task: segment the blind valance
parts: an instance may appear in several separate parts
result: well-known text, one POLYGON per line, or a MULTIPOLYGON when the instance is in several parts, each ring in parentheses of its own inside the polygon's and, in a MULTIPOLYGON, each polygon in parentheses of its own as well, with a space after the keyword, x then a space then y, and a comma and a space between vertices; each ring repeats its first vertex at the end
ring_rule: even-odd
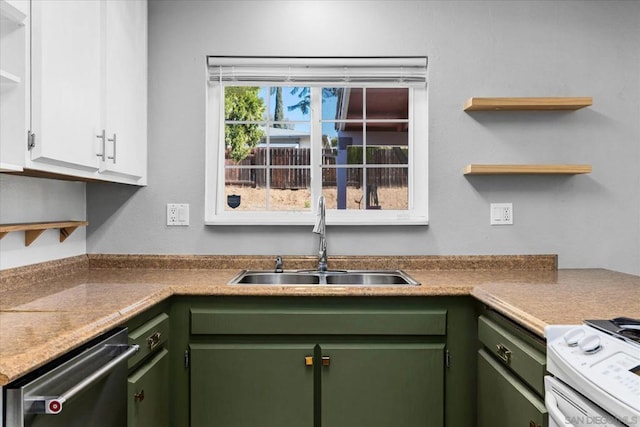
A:
POLYGON ((208 56, 207 61, 210 82, 227 83, 242 85, 261 85, 267 83, 273 85, 317 86, 382 86, 425 87, 427 78, 427 57, 262 57, 215 56, 208 56))

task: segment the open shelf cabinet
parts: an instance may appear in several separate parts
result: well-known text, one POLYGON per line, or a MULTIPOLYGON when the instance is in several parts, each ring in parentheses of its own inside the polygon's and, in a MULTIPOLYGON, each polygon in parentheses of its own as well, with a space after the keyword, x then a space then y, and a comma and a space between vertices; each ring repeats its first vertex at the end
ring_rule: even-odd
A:
POLYGON ((464 175, 528 175, 549 174, 570 175, 592 173, 592 166, 585 164, 468 164, 463 170, 464 175))
POLYGON ((0 240, 9 232, 21 231, 25 231, 25 246, 28 246, 32 243, 47 229, 60 229, 60 243, 65 240, 79 227, 88 225, 88 221, 63 221, 61 222, 42 222, 26 223, 4 224, 0 224, 0 240))
POLYGON ((0 0, 0 20, 7 21, 11 23, 20 25, 24 22, 27 17, 26 13, 17 7, 9 1, 5 0, 0 0))
POLYGON ((30 31, 28 14, 30 2, 25 0, 0 0, 0 127, 0 172, 11 171, 21 171, 25 163, 25 141, 27 129, 28 105, 27 98, 29 83, 28 79, 29 67, 29 37, 30 31))
POLYGON ((464 105, 464 111, 526 111, 555 110, 576 110, 593 105, 593 97, 486 97, 472 97, 467 100, 464 105))

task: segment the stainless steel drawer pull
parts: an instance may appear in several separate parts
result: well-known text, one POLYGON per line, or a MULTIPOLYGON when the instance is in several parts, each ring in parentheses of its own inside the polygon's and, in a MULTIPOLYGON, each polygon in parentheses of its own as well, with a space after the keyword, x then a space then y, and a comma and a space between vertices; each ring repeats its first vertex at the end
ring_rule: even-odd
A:
POLYGON ((497 344, 496 347, 496 353, 497 355, 504 363, 509 364, 511 359, 511 352, 507 347, 502 344, 497 344))
POLYGON ((161 333, 162 332, 158 331, 153 334, 147 338, 147 345, 149 349, 149 350, 153 350, 160 343, 161 333))

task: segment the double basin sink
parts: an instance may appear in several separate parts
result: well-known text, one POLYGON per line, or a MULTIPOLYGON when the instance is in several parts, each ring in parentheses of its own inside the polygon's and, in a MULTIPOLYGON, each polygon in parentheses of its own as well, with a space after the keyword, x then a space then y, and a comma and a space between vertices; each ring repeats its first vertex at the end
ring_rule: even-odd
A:
POLYGON ((417 286, 421 284, 401 270, 333 270, 323 271, 305 270, 291 271, 287 270, 280 272, 261 270, 243 270, 228 283, 232 285, 260 285, 283 286, 404 286, 417 286))

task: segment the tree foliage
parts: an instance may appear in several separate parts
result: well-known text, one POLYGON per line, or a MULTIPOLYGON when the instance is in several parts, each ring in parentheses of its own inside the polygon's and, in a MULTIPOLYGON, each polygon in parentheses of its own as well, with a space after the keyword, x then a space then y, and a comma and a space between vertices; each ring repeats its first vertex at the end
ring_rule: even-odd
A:
MULTIPOLYGON (((243 87, 229 86, 225 88, 225 119, 231 121, 262 121, 264 116, 265 108, 263 99, 259 97, 260 87, 243 87)), ((264 133, 260 128, 258 124, 246 123, 238 124, 225 124, 225 147, 229 153, 230 158, 237 162, 244 160, 263 137, 264 133)))
MULTIPOLYGON (((297 95, 300 100, 299 102, 293 105, 287 107, 289 112, 298 109, 304 114, 307 114, 310 108, 311 102, 311 96, 309 87, 295 87, 289 92, 293 95, 297 95)), ((338 88, 323 88, 322 93, 323 99, 332 97, 337 96, 340 89, 338 88)))

